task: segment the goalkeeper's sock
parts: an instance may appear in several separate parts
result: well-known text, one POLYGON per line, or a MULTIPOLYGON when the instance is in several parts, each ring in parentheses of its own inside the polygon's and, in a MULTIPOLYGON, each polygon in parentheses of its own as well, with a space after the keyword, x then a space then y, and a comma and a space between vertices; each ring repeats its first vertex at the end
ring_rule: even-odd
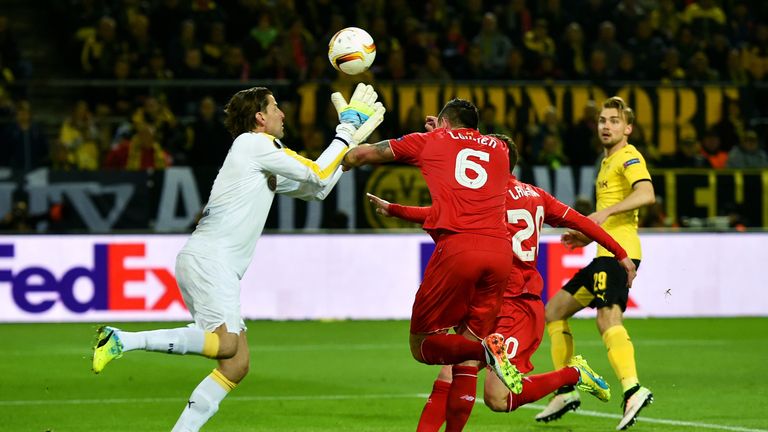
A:
POLYGON ((123 351, 140 350, 163 352, 174 354, 183 354, 190 353, 199 354, 211 358, 216 358, 219 347, 219 337, 214 333, 194 328, 185 327, 181 328, 134 332, 118 331, 117 335, 123 345, 123 351))
POLYGON ((180 417, 171 432, 187 432, 198 431, 217 411, 220 403, 231 390, 235 388, 237 384, 226 378, 218 369, 214 369, 212 373, 202 380, 192 393, 180 417))
POLYGON ((462 431, 468 420, 474 406, 476 397, 477 379, 478 368, 474 366, 468 366, 454 365, 452 370, 453 374, 453 378, 447 400, 446 417, 446 425, 445 432, 462 431))
POLYGON ((458 364, 470 360, 485 361, 485 349, 479 341, 472 341, 460 335, 454 334, 438 334, 428 336, 422 341, 421 348, 421 354, 423 362, 427 364, 436 364, 447 365, 458 364))
POLYGON ((621 382, 624 392, 638 384, 638 380, 634 355, 634 348, 628 333, 623 325, 618 325, 609 328, 603 333, 602 337, 605 345, 608 351, 608 358, 614 370, 617 377, 621 382))
POLYGON ((547 329, 551 342, 551 357, 555 371, 565 367, 573 355, 574 349, 573 338, 567 320, 559 320, 553 321, 547 324, 547 329))
POLYGON ((451 382, 444 381, 439 379, 434 382, 432 391, 422 411, 416 431, 419 432, 438 432, 445 421, 446 417, 446 411, 447 399, 451 386, 451 382))
POLYGON ((507 411, 511 412, 523 405, 540 400, 547 395, 564 386, 572 386, 578 383, 579 379, 579 371, 573 367, 566 367, 555 371, 547 373, 528 376, 523 378, 523 390, 518 396, 509 392, 508 399, 507 411))

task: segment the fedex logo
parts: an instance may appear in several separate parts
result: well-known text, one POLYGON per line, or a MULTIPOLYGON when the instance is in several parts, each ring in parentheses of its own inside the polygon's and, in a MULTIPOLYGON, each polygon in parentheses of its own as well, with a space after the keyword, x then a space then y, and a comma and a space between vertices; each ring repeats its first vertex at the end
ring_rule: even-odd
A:
POLYGON ((74 267, 67 269, 58 279, 48 268, 37 266, 30 266, 14 272, 2 264, 4 258, 15 258, 15 248, 13 244, 0 244, 0 284, 8 282, 11 286, 12 298, 18 307, 30 313, 42 313, 48 311, 59 301, 72 312, 81 313, 93 310, 98 311, 124 311, 165 310, 174 303, 184 306, 182 298, 174 277, 166 268, 127 268, 125 264, 126 258, 145 257, 145 243, 132 243, 130 244, 94 244, 93 249, 93 265, 88 267, 74 267), (154 275, 164 290, 161 296, 151 305, 147 305, 147 298, 143 296, 129 296, 126 292, 126 284, 130 282, 145 282, 148 274, 154 275), (90 299, 78 299, 75 295, 75 284, 82 280, 87 280, 93 285, 93 293, 90 299), (48 293, 48 296, 31 295, 35 293, 48 293))

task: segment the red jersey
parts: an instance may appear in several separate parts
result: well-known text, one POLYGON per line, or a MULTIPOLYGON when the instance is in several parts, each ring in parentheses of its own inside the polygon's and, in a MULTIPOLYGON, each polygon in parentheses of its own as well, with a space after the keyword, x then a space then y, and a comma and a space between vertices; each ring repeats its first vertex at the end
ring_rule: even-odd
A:
POLYGON ((504 203, 509 173, 509 163, 508 148, 502 140, 483 135, 477 130, 465 128, 451 130, 442 128, 426 133, 414 133, 388 141, 396 160, 420 167, 430 192, 433 204, 423 224, 424 229, 430 231, 443 230, 460 233, 471 233, 503 238, 509 238, 505 223, 504 203))
MULTIPOLYGON (((512 238, 513 257, 514 266, 509 285, 504 293, 504 297, 513 297, 527 293, 540 296, 543 289, 543 282, 537 270, 537 261, 541 229, 544 222, 555 227, 567 227, 580 231, 608 249, 619 261, 627 256, 626 251, 609 235, 601 228, 586 217, 580 214, 542 189, 518 180, 512 175, 508 175, 508 181, 505 206, 506 210, 507 228, 512 238)), ((415 207, 390 204, 389 211, 392 216, 419 223, 423 222, 429 213, 429 207, 415 207)))

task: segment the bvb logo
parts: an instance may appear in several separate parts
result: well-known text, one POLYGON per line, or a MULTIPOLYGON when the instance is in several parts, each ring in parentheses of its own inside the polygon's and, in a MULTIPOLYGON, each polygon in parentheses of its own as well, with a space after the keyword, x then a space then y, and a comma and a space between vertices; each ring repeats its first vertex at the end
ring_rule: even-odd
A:
MULTIPOLYGON (((392 203, 414 206, 427 206, 431 204, 431 198, 425 181, 418 168, 409 166, 384 166, 376 168, 368 180, 365 190, 383 199, 392 203)), ((417 228, 418 225, 391 217, 385 217, 375 212, 375 207, 367 202, 367 198, 363 195, 366 219, 371 227, 376 228, 417 228)))

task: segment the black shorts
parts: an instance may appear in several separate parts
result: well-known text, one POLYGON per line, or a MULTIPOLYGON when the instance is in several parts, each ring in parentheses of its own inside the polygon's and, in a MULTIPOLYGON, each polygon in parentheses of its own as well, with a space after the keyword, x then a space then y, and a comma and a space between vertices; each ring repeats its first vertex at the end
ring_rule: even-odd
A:
MULTIPOLYGON (((628 298, 627 277, 626 271, 620 266, 618 261, 612 257, 597 257, 590 264, 579 271, 562 289, 569 293, 584 307, 599 308, 612 305, 619 305, 622 311, 626 310, 628 298)), ((639 269, 640 260, 632 260, 639 269)))

